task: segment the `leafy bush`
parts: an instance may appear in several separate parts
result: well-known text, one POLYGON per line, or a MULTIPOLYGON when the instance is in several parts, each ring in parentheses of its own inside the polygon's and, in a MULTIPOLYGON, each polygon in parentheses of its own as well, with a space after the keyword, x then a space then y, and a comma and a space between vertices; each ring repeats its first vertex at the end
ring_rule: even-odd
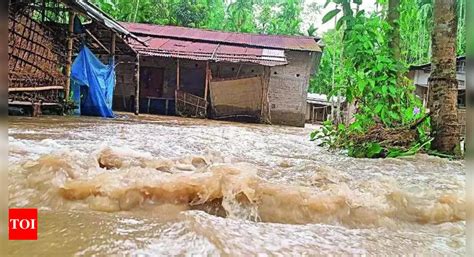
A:
POLYGON ((376 15, 366 16, 363 12, 359 12, 352 19, 350 29, 345 29, 342 68, 336 77, 337 85, 329 94, 328 98, 337 95, 345 95, 347 103, 354 103, 357 108, 353 122, 348 125, 325 122, 321 129, 311 133, 311 140, 321 139, 323 144, 330 147, 347 149, 350 156, 359 157, 392 157, 414 153, 429 144, 430 140, 426 132, 429 128, 429 119, 425 119, 413 129, 411 126, 426 115, 421 102, 414 94, 415 87, 406 79, 400 79, 401 84, 397 84, 397 73, 406 72, 406 68, 401 65, 393 59, 386 36, 389 31, 390 27, 384 19, 376 15), (398 143, 396 139, 390 140, 376 139, 370 133, 385 131, 381 129, 388 130, 387 137, 396 136, 396 132, 404 133, 412 129, 417 133, 410 145, 398 143), (360 137, 365 137, 369 141, 360 141, 360 137), (370 141, 373 137, 375 141, 370 141))

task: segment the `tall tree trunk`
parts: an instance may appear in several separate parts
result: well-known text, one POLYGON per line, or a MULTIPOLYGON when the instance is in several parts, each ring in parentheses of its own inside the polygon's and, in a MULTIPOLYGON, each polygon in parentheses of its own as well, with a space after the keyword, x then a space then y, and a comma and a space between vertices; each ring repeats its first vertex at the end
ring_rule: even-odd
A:
MULTIPOLYGON (((400 0, 388 0, 388 10, 387 21, 391 27, 390 34, 390 42, 389 44, 392 51, 392 55, 395 61, 397 62, 398 66, 401 66, 401 62, 400 39, 400 27, 399 23, 400 15, 400 0)), ((397 73, 397 85, 401 85, 403 76, 401 67, 399 67, 397 73)))
POLYGON ((390 40, 390 46, 392 50, 393 55, 396 60, 399 61, 401 56, 400 53, 400 27, 399 25, 400 13, 399 9, 400 5, 400 0, 389 0, 388 3, 388 10, 387 21, 391 27, 390 40))
POLYGON ((458 84, 456 78, 456 38, 457 30, 456 7, 456 0, 435 0, 433 13, 434 15, 434 24, 432 36, 432 59, 431 74, 428 81, 430 90, 429 95, 429 106, 431 114, 431 122, 434 139, 432 143, 432 147, 437 150, 445 153, 454 154, 460 142, 460 135, 457 111, 457 90, 458 84))
MULTIPOLYGON (((338 90, 336 102, 335 124, 337 125, 343 123, 344 123, 344 117, 341 106, 341 100, 340 102, 341 95, 339 90, 338 90)), ((343 1, 342 5, 343 17, 348 17, 353 16, 353 12, 350 1, 343 1)), ((347 41, 347 36, 349 31, 350 32, 351 31, 353 26, 353 22, 348 22, 346 19, 345 25, 345 29, 342 36, 343 45, 345 45, 345 41, 347 41)), ((344 64, 345 60, 345 51, 344 47, 341 53, 341 64, 344 64)), ((337 21, 336 24, 337 26, 337 21)))

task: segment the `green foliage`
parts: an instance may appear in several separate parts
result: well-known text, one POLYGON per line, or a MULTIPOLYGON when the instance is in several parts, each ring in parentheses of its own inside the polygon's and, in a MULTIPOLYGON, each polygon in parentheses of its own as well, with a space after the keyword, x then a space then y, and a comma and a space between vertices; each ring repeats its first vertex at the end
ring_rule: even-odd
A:
POLYGON ((391 126, 404 125, 413 120, 413 108, 416 107, 420 108, 421 103, 416 99, 413 93, 415 88, 407 82, 403 85, 396 85, 396 76, 399 68, 395 60, 391 57, 391 52, 388 46, 388 42, 385 36, 389 30, 389 26, 387 22, 379 16, 373 15, 369 17, 361 15, 358 15, 354 20, 354 25, 351 30, 346 31, 344 44, 343 61, 343 70, 340 74, 341 85, 331 92, 329 96, 338 93, 345 96, 348 102, 356 101, 359 105, 358 118, 353 126, 357 128, 372 124, 366 123, 378 117, 383 124, 387 126, 391 126))
POLYGON ((180 21, 177 20, 177 7, 181 5, 182 2, 187 2, 187 0, 94 0, 94 3, 98 5, 100 9, 107 13, 116 19, 120 21, 136 22, 145 23, 164 24, 168 25, 172 24, 177 25, 180 21))
MULTIPOLYGON (((400 18, 399 23, 400 27, 402 63, 406 66, 429 63, 431 56, 432 9, 433 5, 433 0, 400 0, 400 18)), ((336 31, 330 30, 324 34, 322 41, 325 43, 325 47, 320 64, 319 72, 310 79, 309 92, 328 94, 332 87, 338 87, 338 82, 337 78, 333 80, 333 73, 336 77, 342 69, 341 62, 341 49, 342 33, 335 37, 336 31)), ((466 0, 458 0, 458 20, 457 55, 464 55, 466 51, 466 33, 465 28, 466 4, 466 0)), ((337 22, 336 28, 341 29, 345 24, 346 20, 352 20, 351 16, 342 16, 337 22)), ((389 1, 383 0, 379 0, 378 3, 383 7, 387 5, 389 1)), ((380 14, 381 17, 385 16, 383 8, 380 14)), ((345 1, 342 0, 338 1, 333 1, 340 4, 345 1)), ((340 10, 342 5, 338 5, 340 10)))
POLYGON ((200 27, 204 25, 205 21, 207 8, 204 1, 189 0, 182 0, 184 1, 179 1, 174 10, 174 14, 176 15, 176 25, 188 27, 200 27))
POLYGON ((224 27, 227 31, 246 32, 256 32, 256 26, 255 19, 253 15, 254 1, 252 0, 237 0, 230 4, 227 9, 228 19, 224 27))
POLYGON ((326 23, 327 22, 336 16, 341 10, 336 8, 336 9, 329 11, 325 16, 324 15, 322 19, 323 23, 326 23))
MULTIPOLYGON (((430 62, 431 54, 431 37, 433 26, 433 0, 401 0, 400 13, 401 13, 399 22, 400 26, 402 54, 405 62, 409 64, 424 64, 430 62)), ((457 0, 457 21, 458 25, 457 42, 457 55, 465 55, 466 49, 466 33, 465 29, 466 9, 466 0, 457 0)))
POLYGON ((195 27, 217 30, 222 30, 224 26, 225 14, 225 5, 223 1, 221 0, 208 0, 202 2, 207 2, 207 6, 205 3, 206 8, 202 10, 202 11, 204 15, 203 22, 197 26, 195 27))
POLYGON ((281 11, 277 13, 275 18, 274 27, 272 31, 269 32, 272 34, 276 34, 295 35, 300 34, 300 28, 302 21, 301 17, 302 5, 302 0, 287 0, 282 2, 279 7, 281 11))
POLYGON ((422 64, 430 62, 431 54, 431 34, 433 23, 432 15, 433 1, 431 0, 401 0, 400 5, 400 19, 399 23, 400 27, 401 45, 401 53, 404 61, 409 64, 422 64))
POLYGON ((302 10, 302 0, 260 0, 256 5, 257 12, 258 16, 257 21, 257 32, 265 34, 272 34, 295 35, 301 34, 301 28, 302 20, 301 16, 302 10))
POLYGON ((458 27, 457 32, 457 54, 458 56, 465 55, 466 53, 466 0, 458 0, 457 7, 457 23, 458 27))
POLYGON ((341 78, 340 74, 343 72, 342 62, 342 58, 343 40, 342 42, 343 31, 334 29, 327 32, 323 35, 322 41, 325 46, 321 58, 319 65, 319 72, 314 76, 310 78, 309 92, 314 93, 325 94, 329 94, 334 86, 338 83, 337 79, 341 78))
POLYGON ((310 36, 315 37, 316 35, 317 27, 316 29, 312 23, 309 28, 307 30, 307 35, 310 36))
MULTIPOLYGON (((392 51, 389 47, 389 36, 390 27, 382 15, 376 13, 368 15, 361 11, 355 13, 346 10, 338 22, 342 20, 344 28, 342 39, 342 44, 337 71, 333 68, 332 88, 329 92, 328 97, 339 95, 345 96, 347 102, 356 104, 357 108, 354 121, 349 125, 339 124, 335 125, 330 122, 325 123, 321 129, 314 132, 310 135, 312 139, 321 139, 323 144, 331 147, 347 149, 350 156, 359 157, 391 157, 414 153, 426 145, 429 140, 426 136, 426 121, 418 127, 418 140, 408 149, 401 147, 391 147, 380 142, 360 142, 354 139, 361 135, 366 135, 375 125, 380 125, 386 128, 391 128, 408 126, 425 115, 422 104, 414 93, 415 88, 407 79, 401 84, 397 84, 397 72, 406 72, 406 68, 399 65, 392 55, 392 51)), ((348 0, 337 1, 343 5, 349 2, 348 0)), ((321 69, 326 65, 323 58, 321 69)), ((325 79, 324 75, 319 77, 325 79)))
MULTIPOLYGON (((168 25, 173 25, 240 32, 246 32, 272 34, 295 35, 301 34, 302 16, 302 0, 237 0, 233 1, 217 0, 93 0, 100 8, 118 20, 124 21, 168 25)), ((315 32, 314 27, 311 31, 315 32)))
MULTIPOLYGON (((323 37, 325 48, 322 57, 319 72, 316 77, 311 78, 309 92, 325 93, 329 96, 344 95, 349 103, 355 103, 357 107, 354 122, 349 125, 335 125, 331 122, 324 123, 322 128, 312 133, 311 138, 333 148, 342 148, 347 150, 349 155, 356 157, 393 157, 413 154, 421 150, 428 150, 431 139, 427 133, 429 129, 429 118, 417 126, 417 140, 407 147, 393 147, 382 142, 356 142, 357 136, 365 135, 375 126, 382 126, 389 129, 409 126, 425 115, 421 102, 415 97, 413 84, 406 79, 397 83, 397 73, 406 73, 409 65, 425 63, 430 62, 431 50, 432 16, 433 0, 401 0, 399 25, 401 36, 401 60, 395 60, 388 47, 390 39, 389 26, 385 20, 388 1, 384 0, 377 1, 382 7, 380 11, 368 15, 362 10, 355 13, 353 6, 361 3, 360 1, 342 0, 327 0, 336 3, 336 8, 325 15, 324 21, 335 20, 337 31, 329 31, 323 37)), ((465 13, 466 5, 465 0, 458 0, 458 23, 457 52, 459 56, 465 54, 465 13)))
MULTIPOLYGON (((320 145, 322 146, 333 147, 337 145, 337 140, 336 136, 341 134, 343 133, 336 131, 339 129, 334 126, 333 125, 331 121, 324 121, 321 128, 310 133, 310 140, 313 141, 320 139, 322 140, 321 144, 320 145)), ((338 128, 342 130, 346 128, 344 127, 340 127, 338 128)))

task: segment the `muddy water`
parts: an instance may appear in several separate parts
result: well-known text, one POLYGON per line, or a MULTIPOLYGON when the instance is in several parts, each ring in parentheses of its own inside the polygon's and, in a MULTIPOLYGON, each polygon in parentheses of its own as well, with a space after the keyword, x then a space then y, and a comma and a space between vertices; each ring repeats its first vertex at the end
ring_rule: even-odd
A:
POLYGON ((9 253, 14 256, 37 255, 128 255, 151 256, 159 255, 238 256, 296 256, 363 254, 402 254, 449 255, 465 253, 465 203, 464 162, 447 160, 423 155, 400 159, 373 160, 349 158, 340 153, 329 152, 307 139, 312 128, 297 128, 186 119, 171 117, 143 116, 138 118, 124 114, 113 120, 67 117, 11 118, 9 126, 9 181, 10 207, 39 207, 39 240, 31 242, 9 241, 9 253))

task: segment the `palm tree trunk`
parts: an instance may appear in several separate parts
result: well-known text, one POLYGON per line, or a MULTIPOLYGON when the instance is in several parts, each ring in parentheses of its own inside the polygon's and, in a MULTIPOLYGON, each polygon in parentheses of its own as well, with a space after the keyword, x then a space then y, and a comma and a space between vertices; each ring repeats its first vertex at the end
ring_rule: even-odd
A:
POLYGON ((460 142, 460 135, 457 111, 457 91, 456 68, 456 36, 457 32, 456 5, 456 0, 435 0, 433 13, 434 15, 434 24, 432 36, 432 72, 428 81, 430 89, 429 98, 429 106, 431 114, 431 122, 434 139, 431 145, 434 149, 445 153, 454 154, 460 142))

